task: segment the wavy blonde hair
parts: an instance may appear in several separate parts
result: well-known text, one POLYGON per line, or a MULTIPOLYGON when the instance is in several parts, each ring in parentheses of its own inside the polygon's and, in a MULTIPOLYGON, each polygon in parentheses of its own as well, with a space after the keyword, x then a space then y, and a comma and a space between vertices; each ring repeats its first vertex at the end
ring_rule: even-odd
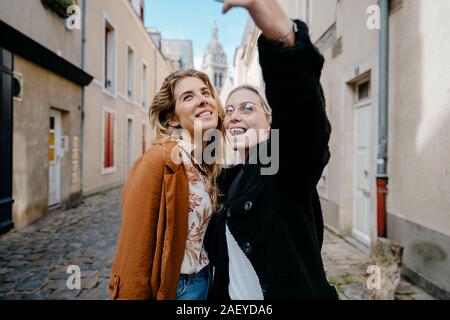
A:
POLYGON ((218 200, 220 193, 217 183, 217 178, 221 172, 224 155, 224 124, 223 126, 224 111, 219 98, 207 74, 193 69, 187 70, 180 70, 173 73, 168 76, 163 83, 161 88, 154 98, 150 107, 149 114, 150 122, 153 128, 153 144, 159 143, 173 139, 176 128, 169 125, 169 120, 171 116, 175 114, 176 100, 174 93, 176 85, 183 79, 189 77, 199 78, 209 89, 216 104, 219 115, 217 128, 221 133, 218 141, 213 141, 216 143, 215 154, 215 162, 212 164, 202 164, 201 168, 206 174, 211 183, 211 189, 210 191, 212 202, 213 211, 217 211, 219 207, 218 200))

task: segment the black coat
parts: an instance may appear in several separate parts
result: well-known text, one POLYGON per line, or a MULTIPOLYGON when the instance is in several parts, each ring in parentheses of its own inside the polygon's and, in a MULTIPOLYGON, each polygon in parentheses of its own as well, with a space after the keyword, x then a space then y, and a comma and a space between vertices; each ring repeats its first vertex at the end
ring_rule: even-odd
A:
MULTIPOLYGON (((229 300, 228 287, 229 281, 227 248, 225 234, 225 223, 243 251, 247 255, 259 278, 265 299, 337 299, 336 290, 328 284, 321 259, 321 250, 323 239, 323 218, 316 186, 330 157, 328 145, 331 128, 325 112, 325 103, 320 80, 324 59, 310 40, 306 24, 297 20, 296 46, 288 48, 281 48, 268 41, 262 35, 258 41, 260 61, 266 86, 266 97, 273 110, 272 119, 272 129, 279 129, 279 171, 274 175, 261 175, 262 164, 245 164, 243 168, 244 172, 232 199, 211 220, 205 239, 205 245, 211 264, 215 266, 215 275, 209 291, 209 298, 213 300, 229 300)), ((219 185, 225 194, 242 166, 238 166, 224 171, 219 178, 219 185)))

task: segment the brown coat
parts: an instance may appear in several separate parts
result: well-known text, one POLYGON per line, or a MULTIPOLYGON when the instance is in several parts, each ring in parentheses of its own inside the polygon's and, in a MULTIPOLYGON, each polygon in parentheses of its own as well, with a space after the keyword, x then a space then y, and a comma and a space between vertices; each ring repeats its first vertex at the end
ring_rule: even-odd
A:
POLYGON ((185 249, 188 230, 188 215, 189 197, 188 180, 185 169, 181 163, 177 143, 172 141, 165 143, 154 145, 137 161, 129 175, 128 179, 123 190, 123 212, 119 239, 109 285, 111 299, 141 299, 172 300, 176 299, 176 293, 185 249), (172 160, 172 153, 178 157, 172 160))

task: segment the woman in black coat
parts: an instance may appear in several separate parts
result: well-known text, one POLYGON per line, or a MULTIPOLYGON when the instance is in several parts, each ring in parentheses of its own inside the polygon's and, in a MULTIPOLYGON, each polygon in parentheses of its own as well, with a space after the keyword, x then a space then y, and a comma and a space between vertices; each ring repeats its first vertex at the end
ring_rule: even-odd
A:
POLYGON ((221 175, 219 183, 224 196, 222 208, 211 221, 205 239, 205 244, 210 260, 216 269, 208 297, 213 300, 338 299, 336 291, 327 281, 321 257, 324 227, 320 204, 316 186, 330 157, 328 145, 331 128, 325 112, 325 105, 320 79, 324 60, 309 38, 307 25, 300 21, 290 21, 276 0, 224 0, 224 12, 234 7, 242 7, 247 9, 262 33, 258 41, 259 56, 266 88, 266 97, 272 111, 257 90, 245 86, 232 91, 225 106, 226 115, 224 123, 230 137, 230 141, 235 150, 245 150, 245 164, 226 169, 221 175), (271 163, 260 157, 254 150, 269 151, 271 163), (263 132, 270 132, 270 137, 266 137, 263 132))

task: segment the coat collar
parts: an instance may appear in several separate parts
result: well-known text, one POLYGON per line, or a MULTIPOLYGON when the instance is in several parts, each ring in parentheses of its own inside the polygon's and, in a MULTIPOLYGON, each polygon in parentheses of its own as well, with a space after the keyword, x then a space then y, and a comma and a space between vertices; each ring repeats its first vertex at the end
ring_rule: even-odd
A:
POLYGON ((168 168, 171 173, 175 173, 181 169, 182 165, 182 161, 180 153, 180 149, 176 141, 172 140, 168 140, 170 141, 166 141, 159 143, 159 144, 164 147, 165 151, 165 155, 164 159, 165 167, 168 168))

